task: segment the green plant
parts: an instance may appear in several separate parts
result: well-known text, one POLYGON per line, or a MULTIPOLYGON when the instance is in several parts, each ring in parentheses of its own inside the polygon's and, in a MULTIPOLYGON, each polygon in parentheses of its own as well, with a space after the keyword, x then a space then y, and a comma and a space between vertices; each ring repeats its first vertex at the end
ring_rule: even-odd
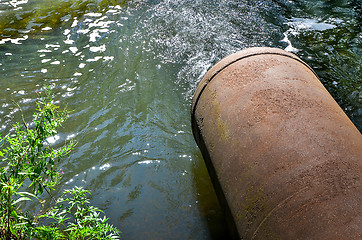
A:
POLYGON ((41 96, 31 122, 27 123, 22 117, 22 124, 16 123, 5 137, 0 137, 0 239, 27 239, 31 238, 44 239, 103 239, 118 238, 118 230, 106 223, 107 218, 99 218, 100 210, 92 206, 88 206, 87 191, 80 188, 65 191, 64 194, 73 194, 73 198, 61 198, 57 201, 57 205, 39 216, 28 211, 24 212, 22 208, 24 202, 36 199, 42 207, 46 205, 40 198, 45 190, 52 198, 51 192, 59 183, 63 173, 56 168, 56 163, 63 159, 74 148, 74 142, 69 142, 58 148, 53 148, 46 139, 57 134, 57 129, 65 121, 67 114, 67 109, 60 111, 58 106, 54 104, 53 97, 48 87, 41 96), (39 224, 40 220, 49 219, 50 224, 39 224), (69 206, 62 209, 66 201, 69 201, 69 206), (73 217, 66 217, 68 213, 73 217))
POLYGON ((93 206, 89 206, 89 200, 86 195, 91 193, 90 192, 80 187, 76 187, 72 189, 64 191, 62 197, 58 199, 57 204, 49 211, 40 217, 53 220, 48 228, 40 227, 37 229, 39 234, 37 237, 40 239, 67 239, 71 240, 90 239, 118 239, 118 234, 119 230, 115 228, 110 224, 106 223, 107 219, 106 217, 100 217, 101 210, 93 206))

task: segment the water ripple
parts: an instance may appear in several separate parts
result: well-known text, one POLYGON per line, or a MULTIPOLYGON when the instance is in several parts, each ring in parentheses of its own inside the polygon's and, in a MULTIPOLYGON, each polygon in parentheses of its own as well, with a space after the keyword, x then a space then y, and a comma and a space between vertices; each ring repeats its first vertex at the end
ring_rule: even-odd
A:
MULTIPOLYGON (((343 88, 349 89, 341 101, 353 116, 361 116, 360 99, 360 80, 358 73, 360 66, 360 32, 347 30, 356 29, 357 24, 352 10, 343 5, 336 7, 325 1, 264 1, 224 1, 159 0, 155 1, 131 1, 127 7, 110 6, 103 11, 88 11, 76 16, 64 16, 60 25, 54 26, 44 25, 36 36, 25 32, 18 38, 1 38, 0 43, 0 68, 2 93, 0 97, 0 132, 7 132, 14 120, 20 119, 20 111, 11 100, 21 103, 26 121, 30 120, 34 107, 34 100, 44 85, 51 85, 58 103, 72 111, 62 130, 49 142, 55 146, 64 140, 73 139, 79 143, 68 160, 63 163, 65 188, 82 185, 93 191, 92 201, 106 211, 112 223, 121 228, 125 239, 139 239, 146 235, 154 239, 212 239, 225 239, 220 210, 199 151, 195 143, 190 129, 189 112, 191 96, 198 83, 209 68, 226 55, 250 46, 272 46, 295 50, 321 74, 323 82, 336 96, 344 94, 343 88)), ((0 12, 11 6, 3 7, 0 3, 0 12)))

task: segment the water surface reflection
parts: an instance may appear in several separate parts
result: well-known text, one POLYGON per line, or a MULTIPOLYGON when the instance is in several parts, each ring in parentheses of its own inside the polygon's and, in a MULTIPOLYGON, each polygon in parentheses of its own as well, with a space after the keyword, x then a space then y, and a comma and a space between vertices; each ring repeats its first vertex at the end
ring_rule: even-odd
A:
POLYGON ((126 6, 109 5, 106 10, 98 11, 89 9, 76 16, 71 16, 48 30, 34 34, 24 34, 13 39, 2 35, 0 42, 0 87, 2 91, 0 98, 0 126, 2 134, 7 132, 12 122, 21 118, 19 112, 12 102, 14 100, 22 105, 26 119, 30 119, 34 108, 34 100, 44 84, 51 84, 60 105, 67 106, 72 112, 60 133, 52 140, 54 144, 71 139, 78 141, 78 145, 68 160, 60 164, 65 173, 63 189, 82 184, 93 192, 92 203, 103 209, 112 223, 121 229, 125 239, 184 239, 226 239, 227 235, 225 224, 201 156, 191 134, 189 109, 192 94, 197 84, 208 69, 226 55, 250 46, 272 46, 294 51, 315 68, 323 82, 357 125, 361 129, 361 64, 360 43, 361 39, 360 20, 356 14, 360 8, 354 6, 352 1, 299 1, 190 1, 186 0, 160 1, 131 1, 126 6))

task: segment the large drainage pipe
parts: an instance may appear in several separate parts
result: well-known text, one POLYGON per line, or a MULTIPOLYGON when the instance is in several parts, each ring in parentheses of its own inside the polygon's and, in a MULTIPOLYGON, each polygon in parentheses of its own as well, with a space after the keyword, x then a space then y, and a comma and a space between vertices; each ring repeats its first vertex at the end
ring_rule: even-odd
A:
POLYGON ((323 86, 311 68, 295 55, 279 49, 269 48, 251 48, 226 57, 208 71, 197 88, 192 102, 192 127, 195 139, 202 153, 217 194, 229 217, 230 224, 234 229, 234 238, 251 239, 362 239, 362 186, 361 179, 362 137, 360 133, 323 86))

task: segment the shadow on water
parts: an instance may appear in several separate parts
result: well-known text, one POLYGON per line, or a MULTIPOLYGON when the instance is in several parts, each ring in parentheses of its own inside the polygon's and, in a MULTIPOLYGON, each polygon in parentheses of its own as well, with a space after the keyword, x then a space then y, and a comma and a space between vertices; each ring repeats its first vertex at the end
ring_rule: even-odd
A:
MULTIPOLYGON (((228 227, 225 220, 225 216, 223 211, 217 198, 214 188, 212 184, 208 173, 204 161, 198 161, 193 164, 192 170, 193 174, 194 184, 196 189, 199 206, 200 213, 206 221, 207 223, 210 236, 213 240, 223 239, 227 240, 231 238, 228 227)), ((200 152, 200 159, 202 159, 200 152)))

